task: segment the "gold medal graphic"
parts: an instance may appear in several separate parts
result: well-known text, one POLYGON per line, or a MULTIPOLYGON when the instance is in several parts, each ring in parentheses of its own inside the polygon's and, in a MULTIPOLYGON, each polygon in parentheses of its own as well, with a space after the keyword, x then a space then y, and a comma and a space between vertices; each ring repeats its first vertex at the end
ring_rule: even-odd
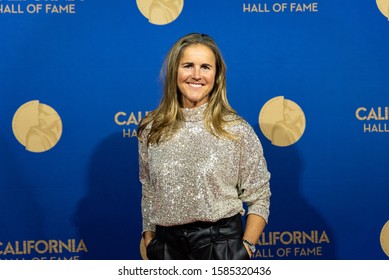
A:
POLYGON ((383 227, 381 231, 380 237, 380 241, 382 249, 389 258, 389 221, 387 221, 385 225, 383 227))
POLYGON ((269 100, 262 108, 259 115, 259 122, 260 128, 265 137, 269 139, 273 145, 283 147, 292 145, 300 139, 304 132, 306 124, 305 116, 301 108, 295 102, 285 99, 282 95, 269 100))
POLYGON ((138 8, 142 14, 144 16, 148 19, 150 23, 157 25, 164 25, 168 24, 172 22, 181 14, 184 4, 184 0, 136 0, 138 8))
POLYGON ((389 21, 389 0, 376 0, 376 3, 380 11, 384 16, 388 18, 389 21))
POLYGON ((54 147, 60 139, 62 132, 62 123, 60 117, 54 109, 47 105, 40 103, 37 99, 26 103, 19 107, 14 115, 12 123, 13 132, 17 140, 29 151, 38 153, 47 151, 54 147))

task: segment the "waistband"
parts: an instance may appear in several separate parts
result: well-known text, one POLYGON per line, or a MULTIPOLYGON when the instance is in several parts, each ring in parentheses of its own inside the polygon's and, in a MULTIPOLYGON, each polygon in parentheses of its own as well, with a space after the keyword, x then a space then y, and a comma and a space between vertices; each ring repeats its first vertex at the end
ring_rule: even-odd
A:
POLYGON ((173 226, 156 226, 156 230, 155 235, 158 240, 168 243, 169 245, 179 247, 184 250, 189 251, 202 245, 215 242, 220 240, 240 238, 240 240, 243 236, 242 222, 240 213, 228 218, 224 218, 215 222, 203 222, 201 221, 188 224, 173 226))

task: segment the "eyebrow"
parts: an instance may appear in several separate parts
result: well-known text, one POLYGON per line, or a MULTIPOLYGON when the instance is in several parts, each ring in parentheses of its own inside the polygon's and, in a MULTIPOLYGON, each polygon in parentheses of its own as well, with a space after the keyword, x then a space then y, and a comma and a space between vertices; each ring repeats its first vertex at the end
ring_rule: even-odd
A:
POLYGON ((204 63, 200 65, 203 66, 207 66, 211 68, 214 67, 212 65, 207 63, 204 63))
MULTIPOLYGON (((194 62, 193 62, 187 61, 189 62, 182 62, 181 65, 194 65, 194 62)), ((213 66, 211 64, 207 63, 202 63, 201 66, 206 66, 212 68, 213 66)))

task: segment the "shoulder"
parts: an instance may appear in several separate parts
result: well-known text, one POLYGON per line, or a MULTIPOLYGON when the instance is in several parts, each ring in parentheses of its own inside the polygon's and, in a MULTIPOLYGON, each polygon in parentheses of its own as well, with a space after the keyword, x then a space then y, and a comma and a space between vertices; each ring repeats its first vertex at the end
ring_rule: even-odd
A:
POLYGON ((237 134, 255 133, 253 128, 245 119, 238 115, 233 115, 231 114, 224 117, 224 121, 226 122, 226 129, 227 129, 232 132, 239 133, 237 134))
POLYGON ((149 119, 148 120, 147 115, 141 122, 139 125, 138 134, 138 139, 142 142, 146 143, 152 127, 153 122, 154 121, 149 119))
POLYGON ((248 123, 245 119, 239 116, 235 117, 237 118, 232 119, 232 120, 229 124, 228 131, 236 136, 240 145, 247 146, 249 146, 256 149, 261 149, 261 143, 259 138, 255 130, 252 125, 248 123))

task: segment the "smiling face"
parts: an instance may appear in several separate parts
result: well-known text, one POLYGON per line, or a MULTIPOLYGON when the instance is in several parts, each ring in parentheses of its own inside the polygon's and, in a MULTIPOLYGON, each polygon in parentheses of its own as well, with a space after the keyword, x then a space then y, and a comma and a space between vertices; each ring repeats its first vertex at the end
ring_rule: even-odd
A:
POLYGON ((209 95, 213 88, 214 87, 216 71, 216 60, 213 51, 207 46, 199 44, 187 46, 184 50, 178 66, 177 82, 178 88, 181 94, 181 103, 184 108, 191 108, 200 106, 204 104, 208 101, 209 95))

